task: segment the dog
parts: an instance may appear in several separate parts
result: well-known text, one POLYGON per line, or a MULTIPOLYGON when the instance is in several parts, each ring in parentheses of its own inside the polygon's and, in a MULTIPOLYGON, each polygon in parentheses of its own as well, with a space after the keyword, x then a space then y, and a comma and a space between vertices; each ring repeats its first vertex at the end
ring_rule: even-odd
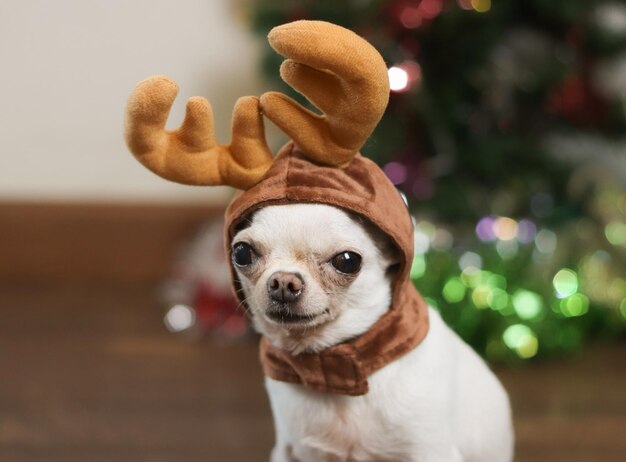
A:
MULTIPOLYGON (((308 461, 506 462, 512 460, 513 438, 509 400, 503 387, 481 359, 444 323, 436 310, 429 308, 430 328, 424 340, 415 348, 369 376, 369 393, 362 396, 349 396, 320 393, 296 384, 265 378, 276 429, 276 444, 271 456, 271 462, 308 461)), ((370 329, 389 308, 392 296, 391 285, 398 262, 397 251, 387 237, 363 218, 333 206, 322 204, 268 205, 256 211, 237 232, 232 244, 232 261, 255 329, 277 347, 294 355, 320 351, 359 336, 370 329)))
POLYGON ((215 137, 211 104, 197 96, 188 101, 184 121, 178 130, 166 130, 166 121, 179 87, 166 76, 154 76, 139 83, 131 94, 126 110, 125 137, 129 149, 145 167, 168 180, 194 185, 229 185, 242 190, 226 209, 225 240, 232 263, 233 288, 250 315, 255 329, 262 334, 261 359, 275 422, 277 439, 271 461, 316 461, 505 462, 512 460, 513 434, 507 394, 485 364, 443 322, 436 310, 429 309, 409 279, 414 239, 411 220, 402 199, 381 168, 359 152, 385 112, 390 94, 387 64, 375 48, 352 31, 327 22, 301 20, 275 27, 267 36, 271 46, 285 58, 280 71, 282 79, 305 96, 322 114, 311 111, 278 91, 240 98, 234 106, 231 143, 219 144, 215 137), (274 158, 265 138, 264 119, 270 120, 291 138, 274 158))

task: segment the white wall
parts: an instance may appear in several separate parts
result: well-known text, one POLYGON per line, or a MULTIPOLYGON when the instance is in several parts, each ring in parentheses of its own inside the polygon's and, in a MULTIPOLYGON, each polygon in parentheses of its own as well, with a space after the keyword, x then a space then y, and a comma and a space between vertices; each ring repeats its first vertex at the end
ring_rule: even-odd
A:
POLYGON ((245 19, 232 1, 218 0, 1 0, 0 12, 0 199, 137 201, 220 201, 229 194, 228 188, 202 188, 177 185, 161 179, 146 170, 128 153, 122 138, 123 116, 126 99, 137 82, 153 74, 168 74, 181 86, 168 126, 173 128, 181 122, 185 99, 196 94, 208 97, 214 106, 219 142, 229 142, 231 111, 237 96, 260 93, 258 71, 258 39, 249 32, 245 19))

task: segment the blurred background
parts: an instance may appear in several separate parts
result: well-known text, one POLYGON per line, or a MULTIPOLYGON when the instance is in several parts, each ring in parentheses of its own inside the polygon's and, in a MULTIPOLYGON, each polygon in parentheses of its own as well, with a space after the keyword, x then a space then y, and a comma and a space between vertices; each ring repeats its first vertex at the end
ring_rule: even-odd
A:
MULTIPOLYGON (((179 126, 187 97, 201 94, 213 103, 218 140, 228 143, 232 107, 239 96, 277 89, 296 96, 277 76, 281 59, 268 46, 264 37, 273 26, 298 19, 325 19, 351 28, 376 46, 388 64, 392 92, 388 111, 362 153, 374 159, 406 196, 415 222, 415 256, 411 276, 418 289, 466 341, 488 360, 511 394, 515 417, 518 461, 622 461, 626 450, 623 434, 626 416, 626 2, 614 0, 215 0, 153 1, 6 0, 0 3, 0 140, 0 377, 0 461, 266 460, 273 442, 273 427, 257 358, 257 341, 231 297, 221 238, 221 215, 233 192, 226 187, 202 188, 177 185, 156 178, 131 157, 122 140, 124 104, 135 83, 153 74, 167 74, 181 86, 167 126, 179 126)), ((267 128, 275 150, 286 140, 274 127, 267 128)))

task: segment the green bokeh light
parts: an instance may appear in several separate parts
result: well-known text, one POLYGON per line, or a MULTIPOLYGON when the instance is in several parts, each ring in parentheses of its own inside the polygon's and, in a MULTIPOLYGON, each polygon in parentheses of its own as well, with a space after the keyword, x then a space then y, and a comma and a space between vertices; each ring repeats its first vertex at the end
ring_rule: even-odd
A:
POLYGON ((489 297, 488 302, 489 307, 495 310, 501 311, 508 307, 509 297, 505 290, 497 287, 492 289, 489 297))
POLYGON ((472 291, 472 301, 476 307, 480 309, 487 308, 489 305, 489 300, 491 296, 492 289, 488 285, 480 284, 472 291))
POLYGON ((578 277, 576 273, 570 269, 564 268, 557 272, 553 279, 553 285, 557 294, 557 298, 564 298, 569 296, 575 293, 578 289, 578 277))
POLYGON ((518 289, 513 296, 513 304, 515 311, 520 318, 524 320, 532 319, 538 316, 542 312, 543 304, 541 297, 536 293, 523 289, 518 289))
POLYGON ((538 341, 533 331, 528 326, 521 324, 515 324, 508 327, 503 334, 503 341, 511 350, 515 351, 520 358, 527 359, 536 355, 538 350, 538 341))
POLYGON ((563 315, 567 317, 571 317, 582 316, 588 312, 589 305, 589 301, 588 297, 583 294, 577 293, 561 300, 560 305, 560 309, 563 315))
POLYGON ((504 289, 504 291, 507 287, 507 281, 505 277, 499 274, 489 274, 486 278, 486 284, 494 288, 504 289))
POLYGON ((461 301, 465 296, 466 290, 465 286, 459 277, 453 277, 448 280, 445 284, 442 291, 443 296, 446 301, 450 303, 457 303, 461 301))
POLYGON ((461 278, 462 282, 467 286, 465 287, 473 288, 477 287, 479 283, 483 280, 484 274, 485 272, 475 267, 471 266, 464 269, 461 274, 461 278))
POLYGON ((623 299, 620 305, 620 307, 619 309, 621 314, 625 319, 626 317, 626 298, 624 299, 623 299))

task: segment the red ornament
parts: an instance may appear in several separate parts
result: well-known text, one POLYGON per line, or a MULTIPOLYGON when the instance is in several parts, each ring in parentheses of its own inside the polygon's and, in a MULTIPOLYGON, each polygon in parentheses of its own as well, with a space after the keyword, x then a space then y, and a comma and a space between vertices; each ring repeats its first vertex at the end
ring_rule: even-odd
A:
POLYGON ((605 123, 608 116, 609 103, 603 96, 596 91, 591 77, 594 63, 593 57, 587 52, 585 46, 586 30, 581 25, 570 27, 565 37, 565 41, 577 52, 579 63, 578 73, 566 75, 560 84, 550 95, 547 102, 548 111, 565 119, 576 126, 600 126, 605 123))
POLYGON ((243 336, 247 331, 248 322, 245 316, 244 307, 238 303, 232 292, 229 263, 224 252, 223 233, 223 221, 218 221, 201 228, 195 238, 185 245, 178 260, 173 267, 171 275, 164 285, 162 294, 167 311, 164 320, 166 327, 173 332, 180 332, 192 338, 198 338, 207 333, 212 333, 231 338, 243 336))
POLYGON ((198 281, 195 289, 194 306, 196 312, 197 322, 201 328, 209 330, 219 329, 228 335, 237 336, 242 335, 246 330, 247 322, 244 316, 243 308, 238 310, 237 302, 231 293, 218 290, 207 279, 198 281))
POLYGON ((548 102, 548 111, 553 114, 561 116, 571 123, 578 126, 599 126, 605 123, 607 117, 608 107, 608 102, 600 95, 595 90, 590 79, 584 73, 582 76, 576 75, 570 75, 565 77, 560 86, 556 88, 550 96, 548 102))

